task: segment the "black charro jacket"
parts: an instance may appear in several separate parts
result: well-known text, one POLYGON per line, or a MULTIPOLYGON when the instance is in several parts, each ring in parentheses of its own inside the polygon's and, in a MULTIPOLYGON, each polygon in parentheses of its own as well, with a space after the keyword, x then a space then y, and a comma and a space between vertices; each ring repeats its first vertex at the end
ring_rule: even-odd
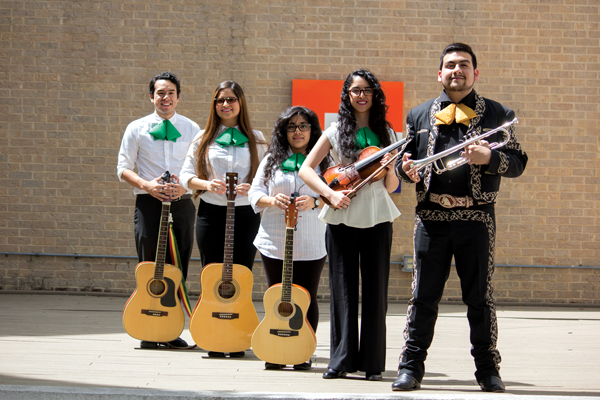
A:
MULTIPOLYGON (((501 177, 515 178, 521 176, 529 159, 516 138, 514 124, 507 128, 511 134, 509 142, 503 147, 492 150, 490 165, 469 165, 468 195, 474 199, 475 204, 484 204, 495 203, 500 186, 501 177)), ((442 101, 448 99, 447 94, 443 93, 440 97, 426 102, 409 111, 407 118, 407 125, 406 129, 408 141, 402 149, 395 166, 397 175, 404 181, 408 183, 414 183, 402 170, 402 157, 404 153, 409 152, 412 160, 419 160, 433 155, 439 133, 438 128, 435 124, 435 114, 443 108, 442 101)), ((514 112, 497 102, 484 98, 475 92, 475 106, 474 110, 477 116, 471 120, 467 131, 467 135, 487 132, 513 120, 515 116, 514 112)), ((421 180, 417 183, 416 190, 417 200, 420 204, 428 201, 432 172, 432 165, 430 164, 421 171, 421 180)), ((484 139, 490 143, 504 141, 503 133, 498 132, 484 139)))

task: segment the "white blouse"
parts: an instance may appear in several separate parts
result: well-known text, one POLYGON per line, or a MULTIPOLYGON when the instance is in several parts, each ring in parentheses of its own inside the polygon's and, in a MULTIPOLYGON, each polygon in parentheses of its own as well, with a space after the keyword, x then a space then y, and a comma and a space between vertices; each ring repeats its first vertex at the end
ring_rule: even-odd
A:
MULTIPOLYGON (((207 180, 219 179, 225 182, 225 174, 228 172, 238 172, 238 183, 249 183, 251 163, 251 158, 249 148, 249 144, 245 143, 243 147, 233 146, 228 146, 222 147, 217 143, 213 142, 209 147, 208 154, 209 162, 212 167, 212 171, 207 180)), ((191 190, 188 185, 191 178, 198 178, 196 173, 197 159, 196 153, 200 143, 200 139, 204 133, 202 130, 196 137, 189 147, 186 158, 181 171, 180 181, 187 190, 191 190)), ((226 206, 227 202, 226 195, 207 191, 200 196, 202 200, 213 205, 226 206)), ((253 130, 256 140, 265 142, 264 145, 257 145, 258 157, 260 161, 263 158, 268 148, 263 134, 259 131, 253 130)), ((235 206, 245 206, 250 204, 247 196, 236 196, 235 201, 235 206)), ((217 136, 229 128, 221 125, 217 136)), ((240 129, 236 125, 235 129, 240 129)))
MULTIPOLYGON (((360 188, 357 193, 356 197, 352 198, 349 208, 335 210, 326 205, 320 213, 319 218, 325 222, 333 225, 344 224, 348 226, 359 228, 369 228, 383 222, 391 222, 400 215, 399 211, 390 196, 384 184, 384 178, 360 188)), ((335 122, 323 132, 329 140, 332 147, 331 153, 335 160, 343 165, 349 164, 352 161, 341 156, 338 141, 338 126, 335 122)), ((393 144, 396 138, 393 131, 389 129, 390 138, 393 144)))
MULTIPOLYGON (((252 206, 257 213, 264 210, 259 230, 254 242, 255 247, 265 256, 276 259, 283 259, 286 225, 284 211, 276 207, 257 207, 258 200, 265 196, 274 196, 279 193, 289 196, 295 191, 302 195, 314 197, 320 196, 308 187, 298 175, 298 171, 285 173, 278 167, 266 185, 264 181, 266 164, 270 156, 270 153, 261 162, 254 179, 248 197, 252 206)), ((326 256, 325 239, 325 224, 318 217, 320 209, 300 211, 294 235, 294 247, 293 260, 315 260, 326 256)), ((288 156, 293 155, 290 150, 288 156)))

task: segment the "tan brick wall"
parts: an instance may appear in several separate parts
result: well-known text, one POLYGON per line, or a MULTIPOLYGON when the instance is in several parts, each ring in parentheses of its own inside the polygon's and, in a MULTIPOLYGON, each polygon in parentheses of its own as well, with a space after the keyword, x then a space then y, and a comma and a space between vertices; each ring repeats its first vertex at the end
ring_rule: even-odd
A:
MULTIPOLYGON (((441 92, 436 78, 440 51, 452 40, 470 43, 478 55, 481 78, 476 85, 477 91, 514 109, 520 121, 516 134, 531 159, 523 177, 503 182, 497 210, 498 232, 496 254, 497 264, 600 267, 600 163, 599 159, 600 81, 600 4, 592 0, 520 1, 400 1, 303 0, 288 2, 258 0, 214 1, 203 0, 125 1, 13 1, 0 1, 0 124, 0 252, 117 255, 134 255, 132 228, 133 198, 130 187, 116 179, 116 158, 122 133, 129 122, 153 111, 146 94, 149 77, 168 69, 182 78, 183 92, 178 111, 204 126, 215 85, 226 79, 236 79, 246 90, 254 126, 268 135, 277 115, 291 103, 291 79, 344 79, 350 71, 361 66, 371 69, 380 80, 405 82, 404 112, 441 92)), ((89 290, 121 292, 131 286, 133 265, 121 260, 15 256, 0 256, 0 290, 89 290)), ((498 267, 496 293, 507 301, 558 302, 598 302, 598 269, 498 267)), ((402 194, 393 196, 403 215, 394 222, 393 260, 399 262, 404 254, 412 254, 414 189, 404 186, 402 194)), ((396 264, 391 275, 390 299, 409 298, 409 281, 396 264)), ((459 297, 451 276, 446 298, 459 297)), ((190 285, 198 271, 193 266, 190 285)))

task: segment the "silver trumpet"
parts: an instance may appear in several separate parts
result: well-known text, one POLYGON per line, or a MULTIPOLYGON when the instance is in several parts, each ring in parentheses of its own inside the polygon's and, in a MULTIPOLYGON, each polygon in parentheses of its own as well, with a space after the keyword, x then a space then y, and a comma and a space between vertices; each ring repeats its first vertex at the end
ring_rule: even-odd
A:
POLYGON ((510 132, 506 129, 513 124, 518 123, 518 119, 515 118, 511 121, 504 124, 499 127, 468 139, 461 143, 439 153, 423 159, 414 161, 411 166, 410 172, 417 172, 421 170, 431 163, 433 171, 439 175, 446 171, 451 170, 468 163, 468 159, 461 157, 451 161, 449 161, 446 166, 441 159, 464 148, 469 145, 477 142, 498 132, 503 132, 504 136, 504 140, 498 143, 496 142, 490 144, 490 149, 496 149, 506 145, 511 137, 510 132))

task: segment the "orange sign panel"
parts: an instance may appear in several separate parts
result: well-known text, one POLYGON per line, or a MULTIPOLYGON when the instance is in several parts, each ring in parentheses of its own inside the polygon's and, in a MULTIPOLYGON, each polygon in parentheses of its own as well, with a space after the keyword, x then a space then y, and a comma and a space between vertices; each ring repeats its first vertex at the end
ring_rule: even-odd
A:
MULTIPOLYGON (((304 106, 314 111, 319 118, 322 129, 324 129, 337 120, 337 115, 339 108, 343 81, 325 80, 300 80, 294 79, 293 84, 292 105, 304 106)), ((383 90, 386 96, 386 103, 389 107, 387 115, 387 119, 392 125, 395 132, 402 132, 404 128, 403 113, 403 82, 380 82, 383 90)))

